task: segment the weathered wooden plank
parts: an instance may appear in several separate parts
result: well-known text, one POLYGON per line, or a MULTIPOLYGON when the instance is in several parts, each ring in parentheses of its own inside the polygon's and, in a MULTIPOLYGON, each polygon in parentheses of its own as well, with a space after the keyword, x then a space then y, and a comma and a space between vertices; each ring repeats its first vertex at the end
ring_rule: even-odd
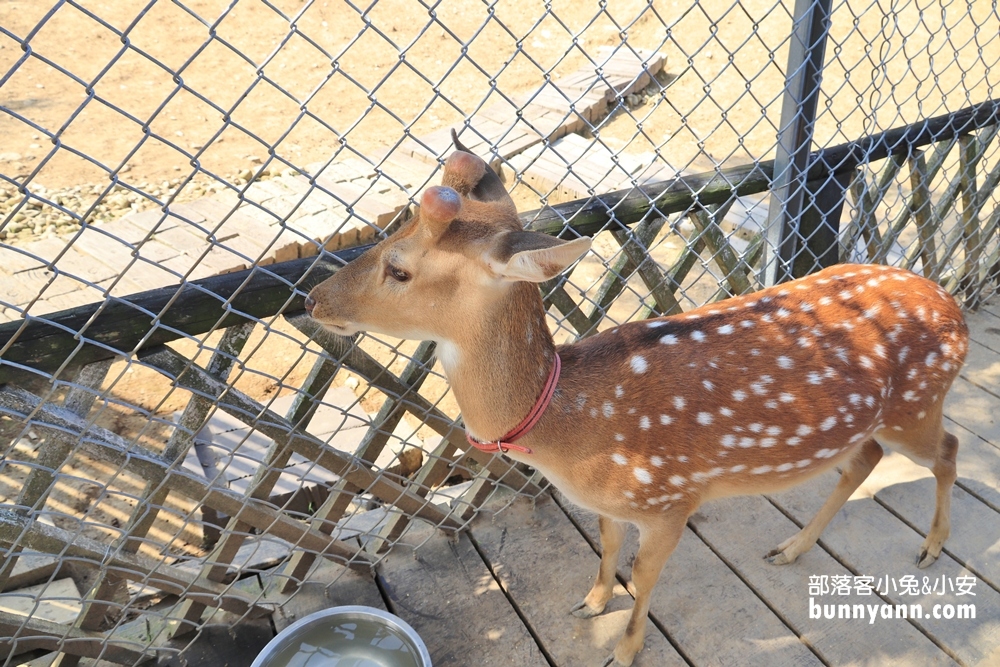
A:
MULTIPOLYGON (((117 300, 100 308, 93 306, 77 308, 48 316, 43 320, 0 324, 0 382, 9 381, 16 373, 18 366, 27 366, 39 372, 52 373, 68 362, 75 366, 132 352, 140 344, 150 347, 181 337, 181 332, 194 334, 225 327, 250 319, 271 316, 283 307, 290 311, 301 310, 303 296, 293 294, 291 286, 303 280, 320 280, 332 274, 332 266, 310 259, 304 259, 266 267, 255 267, 248 270, 177 286, 164 287, 117 300), (152 327, 152 314, 159 315, 159 327, 152 327), (74 337, 79 332, 83 341, 74 337)), ((335 252, 337 258, 346 263, 362 253, 364 248, 335 252)))
POLYGON ((979 313, 967 316, 966 320, 969 330, 971 340, 980 346, 987 348, 995 353, 1000 354, 1000 319, 986 308, 994 307, 988 303, 983 305, 979 313))
MULTIPOLYGON (((31 470, 18 495, 16 505, 27 512, 28 508, 39 510, 43 508, 46 500, 54 488, 55 477, 73 451, 72 443, 68 441, 47 443, 33 463, 31 470)), ((106 360, 82 367, 74 379, 73 384, 64 401, 64 408, 82 418, 86 418, 100 392, 100 388, 110 368, 111 362, 106 360)), ((19 559, 20 545, 14 545, 8 551, 4 561, 0 568, 0 590, 6 589, 11 583, 8 577, 12 576, 19 559)))
POLYGON ((939 231, 940 221, 935 216, 930 197, 929 182, 933 176, 928 173, 927 163, 923 153, 917 153, 910 161, 910 173, 911 195, 909 206, 917 225, 918 241, 914 252, 909 253, 907 268, 913 268, 917 256, 921 260, 923 276, 934 281, 938 276, 938 267, 935 235, 939 231))
MULTIPOLYGON (((875 215, 876 209, 887 193, 890 185, 905 162, 905 157, 898 155, 891 155, 875 183, 874 192, 868 189, 862 173, 852 183, 851 191, 854 195, 857 207, 857 217, 855 222, 865 240, 869 261, 878 262, 877 258, 884 247, 882 238, 875 215)), ((847 247, 853 247, 853 243, 847 247)))
POLYGON ((0 650, 0 657, 6 657, 11 654, 38 649, 52 651, 59 650, 72 652, 83 656, 105 660, 112 663, 134 665, 153 659, 155 656, 109 642, 102 633, 88 632, 70 629, 63 625, 39 619, 30 619, 14 614, 0 612, 0 636, 12 637, 17 636, 17 640, 12 644, 5 644, 0 650))
POLYGON ((190 574, 163 562, 142 556, 110 551, 107 545, 74 533, 20 517, 7 510, 0 513, 0 540, 5 544, 19 543, 26 548, 46 553, 58 554, 63 558, 79 559, 97 564, 123 578, 144 583, 174 594, 199 601, 212 606, 219 606, 234 613, 258 616, 269 613, 269 608, 259 606, 255 601, 242 595, 227 587, 190 574))
MULTIPOLYGON (((882 604, 883 600, 873 595, 836 595, 810 596, 809 585, 811 577, 847 576, 853 582, 853 572, 835 560, 818 544, 790 566, 774 566, 761 557, 800 529, 763 497, 746 497, 720 500, 704 507, 692 517, 689 523, 712 550, 727 562, 752 589, 829 665, 867 664, 951 665, 953 661, 905 619, 878 619, 873 624, 867 619, 839 619, 815 618, 810 609, 810 597, 817 604, 882 604)), ((888 565, 899 561, 900 568, 911 565, 912 557, 901 561, 884 560, 870 571, 855 571, 860 575, 878 576, 898 573, 888 565)), ((814 482, 802 487, 804 493, 814 495, 821 502, 826 496, 814 482)), ((765 656, 749 655, 763 665, 768 664, 765 656)), ((835 518, 827 530, 842 522, 835 518)), ((879 538, 875 547, 883 547, 883 540, 879 538)), ((836 473, 828 473, 832 480, 836 482, 836 473)))
MULTIPOLYGON (((602 615, 589 619, 579 619, 569 613, 570 608, 587 594, 597 573, 600 559, 558 506, 549 498, 541 497, 533 509, 529 502, 520 499, 498 513, 483 511, 473 524, 471 533, 492 571, 531 627, 554 664, 562 666, 599 666, 611 654, 628 621, 633 601, 621 586, 602 615)), ((647 621, 645 647, 637 656, 634 665, 638 667, 659 667, 687 664, 651 621, 647 621)))
MULTIPOLYGON (((715 554, 689 528, 668 561, 653 593, 650 614, 668 631, 687 659, 696 665, 749 665, 757 660, 766 665, 819 665, 823 664, 782 620, 715 554)), ((580 511, 574 513, 574 519, 594 546, 600 543, 597 515, 580 511)), ((638 549, 637 530, 629 528, 619 567, 619 579, 630 580, 621 564, 634 562, 638 549)))
MULTIPOLYGON (((137 503, 116 546, 121 552, 136 553, 145 540, 159 514, 159 509, 165 505, 170 489, 169 485, 163 485, 163 477, 146 479, 141 502, 137 503)), ((76 624, 82 630, 95 630, 100 628, 106 618, 114 615, 114 607, 105 601, 118 599, 124 593, 125 581, 117 577, 101 573, 96 578, 87 597, 87 609, 76 624)), ((162 454, 164 460, 181 462, 192 444, 194 436, 202 427, 211 407, 209 402, 198 396, 193 396, 186 406, 162 454)), ((207 371, 217 377, 225 379, 254 327, 254 323, 245 323, 227 329, 209 361, 207 371)))
MULTIPOLYGON (((946 581, 975 575, 944 552, 931 568, 919 570, 915 562, 923 537, 875 502, 863 498, 850 501, 824 531, 822 539, 824 546, 855 573, 876 576, 884 574, 897 580, 909 574, 921 582, 944 576, 946 581)), ((980 663, 1000 642, 1000 594, 980 581, 976 586, 974 598, 950 594, 925 593, 922 586, 920 595, 911 595, 889 588, 886 597, 893 604, 921 604, 923 618, 912 618, 911 622, 958 660, 966 664, 980 663), (975 620, 934 618, 931 611, 935 604, 961 604, 973 601, 977 610, 975 620)), ((805 523, 815 514, 838 481, 832 474, 819 477, 810 488, 798 487, 774 496, 775 502, 799 522, 805 523)))
MULTIPOLYGON (((359 466, 357 459, 336 450, 306 432, 298 431, 288 421, 237 390, 214 378, 198 367, 188 364, 186 359, 169 348, 139 355, 142 360, 170 378, 179 386, 200 395, 207 396, 240 420, 275 441, 276 451, 299 454, 400 509, 444 528, 456 529, 459 525, 444 511, 380 475, 366 466, 359 466)), ((253 486, 270 489, 269 480, 276 480, 281 471, 261 468, 260 478, 255 478, 253 486)))
POLYGON ((157 455, 143 451, 134 444, 115 434, 95 425, 90 425, 69 411, 47 404, 42 404, 37 397, 16 387, 7 386, 0 390, 0 395, 8 414, 25 415, 33 412, 33 424, 36 429, 45 431, 52 442, 68 440, 80 451, 147 479, 163 479, 163 485, 187 497, 212 507, 229 516, 240 519, 259 530, 268 532, 282 539, 333 558, 339 558, 354 567, 368 567, 368 559, 357 550, 309 528, 260 500, 246 497, 212 485, 157 455))
POLYGON ((472 665, 546 666, 546 662, 535 642, 465 534, 460 534, 456 542, 434 538, 432 527, 414 523, 402 539, 380 564, 379 573, 392 610, 415 629, 425 642, 436 667, 464 667, 472 665))

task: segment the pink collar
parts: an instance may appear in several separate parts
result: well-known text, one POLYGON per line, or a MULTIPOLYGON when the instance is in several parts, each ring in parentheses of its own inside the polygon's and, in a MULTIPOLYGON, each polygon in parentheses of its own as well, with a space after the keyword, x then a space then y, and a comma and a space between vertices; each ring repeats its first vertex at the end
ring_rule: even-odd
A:
POLYGON ((509 450, 513 450, 528 454, 533 453, 530 448, 512 444, 517 440, 527 434, 539 421, 552 400, 561 371, 561 360, 557 352, 554 362, 543 389, 534 406, 525 418, 514 428, 497 441, 484 443, 475 439, 467 432, 467 440, 473 446, 482 451, 491 453, 500 452, 505 453, 509 450))

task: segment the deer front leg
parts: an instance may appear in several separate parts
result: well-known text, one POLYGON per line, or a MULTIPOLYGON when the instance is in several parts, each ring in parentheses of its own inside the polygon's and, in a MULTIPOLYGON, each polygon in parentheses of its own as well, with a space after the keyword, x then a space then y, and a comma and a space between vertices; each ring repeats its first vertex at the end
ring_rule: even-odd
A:
POLYGON ((625 527, 622 523, 600 514, 599 519, 600 538, 602 549, 601 561, 597 577, 592 588, 585 598, 571 609, 572 614, 580 618, 588 618, 601 614, 607 603, 612 597, 620 551, 625 535, 625 527))
POLYGON ((635 601, 625 633, 619 641, 612 656, 607 659, 604 666, 625 667, 631 665, 636 655, 643 647, 648 612, 651 600, 651 595, 664 565, 680 540, 689 512, 676 509, 655 523, 647 523, 640 525, 640 540, 639 549, 632 570, 632 590, 635 597, 635 601))

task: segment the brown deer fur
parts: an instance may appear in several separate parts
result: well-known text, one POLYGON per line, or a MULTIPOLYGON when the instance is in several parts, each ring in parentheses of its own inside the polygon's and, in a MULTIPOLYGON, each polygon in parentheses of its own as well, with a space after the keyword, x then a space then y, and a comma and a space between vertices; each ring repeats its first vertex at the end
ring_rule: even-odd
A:
POLYGON ((571 345, 555 347, 536 284, 565 270, 590 247, 585 238, 569 242, 522 231, 513 203, 484 161, 459 149, 447 160, 442 187, 427 189, 419 213, 408 225, 312 290, 306 305, 313 317, 338 334, 369 330, 400 337, 434 340, 469 432, 480 441, 498 440, 532 410, 558 349, 563 370, 552 402, 539 423, 520 442, 533 452, 508 454, 540 470, 570 501, 599 513, 604 556, 594 587, 573 612, 584 617, 601 613, 611 594, 625 521, 640 528, 640 544, 630 587, 637 600, 627 629, 609 661, 628 666, 642 646, 650 593, 689 516, 706 500, 734 495, 768 493, 797 484, 839 465, 844 469, 838 486, 811 523, 768 555, 775 564, 790 563, 814 544, 823 528, 880 459, 884 445, 932 469, 937 480, 937 510, 917 562, 922 568, 936 560, 949 533, 949 497, 955 474, 956 439, 942 429, 942 404, 967 350, 967 329, 956 301, 937 285, 910 272, 884 266, 840 265, 800 280, 698 308, 682 315, 624 324, 571 345))

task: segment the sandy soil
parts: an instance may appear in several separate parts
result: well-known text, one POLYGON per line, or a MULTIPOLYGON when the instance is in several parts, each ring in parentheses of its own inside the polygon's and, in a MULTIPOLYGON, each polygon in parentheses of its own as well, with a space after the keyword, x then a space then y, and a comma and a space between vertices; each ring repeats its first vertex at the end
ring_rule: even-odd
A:
MULTIPOLYGON (((561 0, 548 12, 509 0, 499 2, 492 13, 456 0, 444 0, 430 14, 418 2, 380 0, 362 14, 344 2, 272 1, 285 17, 261 2, 249 1, 191 0, 187 10, 162 1, 140 17, 145 0, 86 0, 80 4, 107 25, 66 4, 40 25, 52 3, 14 0, 0 4, 0 26, 27 41, 35 57, 26 58, 19 42, 0 35, 0 72, 11 73, 0 91, 0 102, 25 120, 0 113, 0 174, 26 176, 45 162, 33 180, 48 187, 107 182, 107 172, 72 153, 77 150, 110 169, 128 162, 127 181, 156 183, 193 174, 191 155, 209 174, 232 175, 274 155, 298 165, 329 159, 342 145, 367 156, 381 155, 409 132, 417 135, 457 123, 480 106, 500 99, 493 86, 508 96, 537 87, 548 69, 558 76, 577 69, 598 46, 626 44, 665 52, 674 79, 657 104, 617 116, 600 134, 624 142, 635 152, 659 148, 666 159, 680 167, 703 151, 719 162, 765 158, 773 146, 790 16, 771 0, 689 3, 616 0, 599 12, 592 4, 561 0), (59 147, 46 135, 59 133, 59 147)), ((839 141, 986 99, 997 75, 988 71, 1000 58, 1000 39, 987 2, 928 13, 908 4, 884 27, 879 5, 853 0, 836 9, 824 83, 826 111, 818 124, 818 142, 839 141), (887 65, 876 67, 871 60, 882 51, 887 65), (934 54, 934 75, 930 76, 928 54, 934 54)))

